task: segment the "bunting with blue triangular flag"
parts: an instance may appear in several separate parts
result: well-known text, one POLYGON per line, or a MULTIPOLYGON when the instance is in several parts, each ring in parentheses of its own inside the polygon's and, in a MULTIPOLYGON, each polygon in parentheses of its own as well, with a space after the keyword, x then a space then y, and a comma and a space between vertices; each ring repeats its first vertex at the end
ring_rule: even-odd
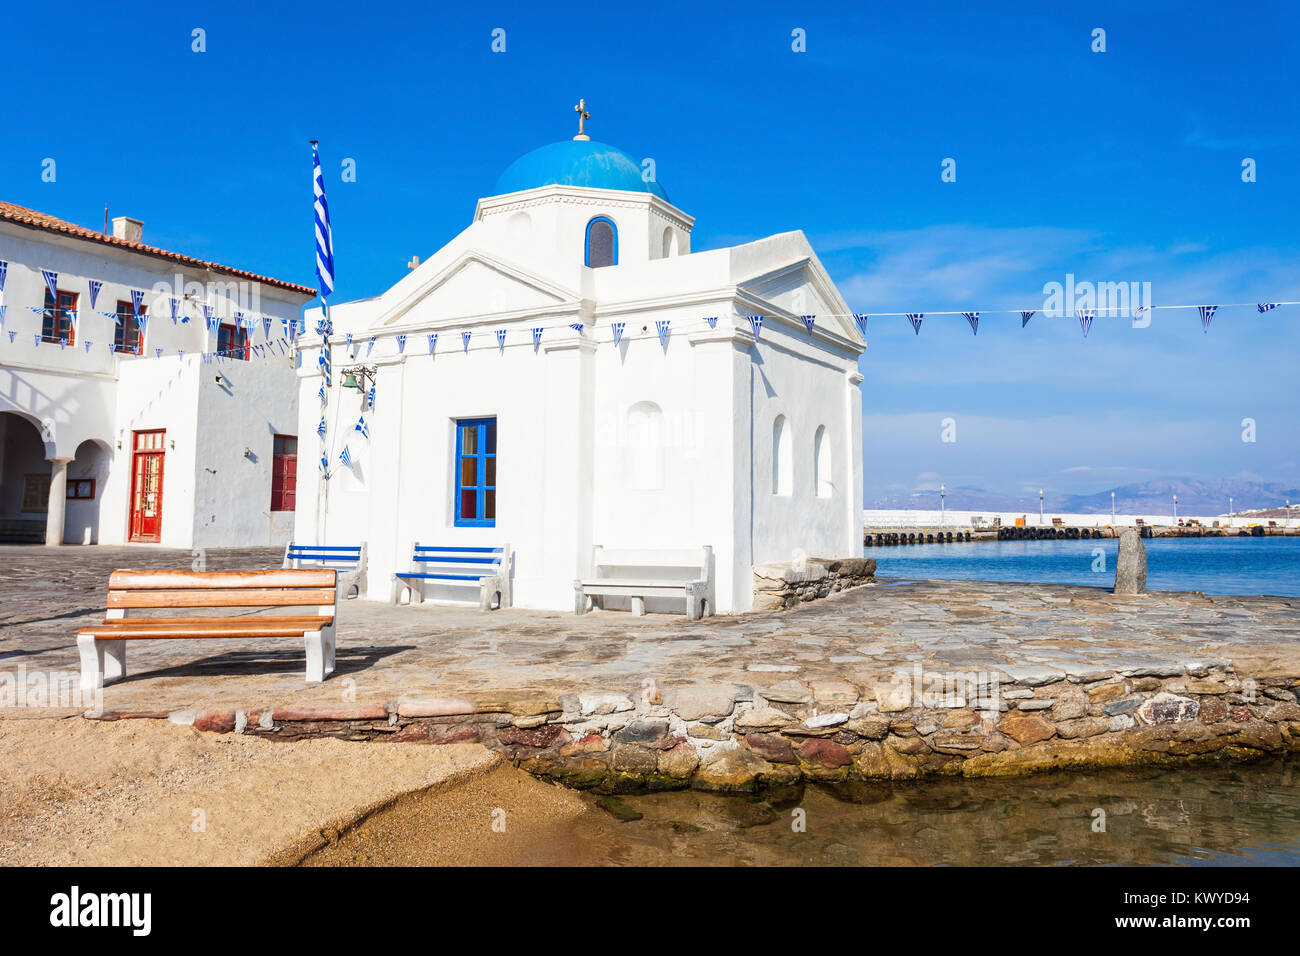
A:
POLYGON ((170 314, 174 325, 179 324, 179 310, 180 300, 176 297, 169 297, 170 314))
POLYGON ((0 260, 0 295, 3 294, 7 277, 8 262, 6 261, 0 260))
POLYGON ((625 328, 625 322, 615 322, 611 324, 611 328, 613 336, 613 342, 616 347, 619 345, 625 328))
POLYGON ((216 331, 219 321, 215 314, 214 308, 211 305, 203 304, 202 309, 204 316, 206 330, 210 336, 216 331))
POLYGON ((428 333, 428 351, 431 356, 434 354, 438 337, 438 333, 428 333))
POLYGON ((91 279, 89 282, 89 289, 90 307, 92 311, 96 309, 98 296, 102 288, 103 281, 91 279))
POLYGON ((977 335, 978 331, 979 316, 979 312, 962 312, 963 316, 966 318, 972 329, 973 334, 977 335))
POLYGON ((708 324, 711 330, 716 330, 718 320, 718 316, 712 316, 708 317, 705 317, 705 320, 708 324))
POLYGON ((369 357, 373 350, 375 346, 376 342, 376 336, 371 335, 368 339, 366 356, 369 357))
POLYGON ((757 342, 760 336, 763 319, 762 315, 748 315, 747 318, 751 326, 752 333, 757 342))
POLYGON ((345 335, 345 347, 351 357, 353 355, 352 349, 353 345, 353 333, 348 331, 345 335))
POLYGON ((666 346, 666 344, 670 329, 670 320, 656 320, 656 326, 661 346, 666 346))
POLYGON ((532 330, 535 354, 539 347, 543 331, 543 327, 534 327, 532 330))
POLYGON ((865 336, 868 322, 868 314, 862 313, 854 314, 853 318, 861 335, 865 336))
POLYGON ((463 351, 467 353, 472 333, 469 331, 462 331, 463 351))
POLYGON ((58 298, 57 291, 58 273, 50 270, 42 270, 42 275, 51 296, 57 307, 58 298))
POLYGON ((407 334, 398 334, 396 338, 399 354, 404 354, 404 350, 407 339, 407 334))
POLYGON ((1278 303, 1259 303, 1257 306, 1258 311, 1262 314, 1266 312, 1278 308, 1278 303))
POLYGON ((1086 338, 1090 330, 1095 314, 1095 310, 1089 310, 1081 309, 1076 311, 1080 322, 1083 335, 1086 338))
POLYGON ((273 317, 263 316, 261 320, 264 332, 264 341, 269 342, 273 321, 273 317))
POLYGON ((507 329, 496 329, 495 334, 497 339, 499 351, 503 351, 506 334, 507 329))
POLYGON ((372 384, 368 391, 364 405, 365 409, 370 410, 374 410, 376 399, 376 386, 372 384))
POLYGON ((583 323, 572 323, 568 326, 577 332, 579 336, 583 336, 585 327, 583 323))
POLYGON ((1208 329, 1212 318, 1218 307, 1217 305, 1202 305, 1197 307, 1203 327, 1203 332, 1208 333, 1208 329))
POLYGON ((919 331, 924 315, 921 313, 908 313, 907 317, 913 328, 916 335, 919 335, 919 331))
POLYGON ((1028 322, 1036 312, 1035 310, 1022 311, 1020 313, 1022 320, 1022 329, 1026 326, 1028 322))
POLYGON ((339 456, 339 460, 345 467, 352 468, 352 459, 349 445, 348 447, 346 444, 339 456))
POLYGON ((367 439, 369 438, 368 431, 368 426, 364 418, 364 414, 359 418, 354 430, 360 433, 363 437, 367 439))
POLYGON ((801 315, 801 319, 806 328, 807 331, 810 335, 813 331, 815 323, 815 315, 801 315))

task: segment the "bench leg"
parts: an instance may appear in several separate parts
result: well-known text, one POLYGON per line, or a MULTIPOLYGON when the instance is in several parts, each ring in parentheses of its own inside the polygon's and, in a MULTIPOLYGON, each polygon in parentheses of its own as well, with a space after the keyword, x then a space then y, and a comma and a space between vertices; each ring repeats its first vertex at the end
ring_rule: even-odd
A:
POLYGON ((694 594, 688 594, 686 601, 686 613, 689 621, 696 621, 701 619, 701 613, 700 598, 694 594))
POLYGON ((323 631, 314 631, 305 633, 306 667, 305 682, 310 683, 322 682, 327 674, 326 663, 327 654, 332 657, 332 648, 327 652, 325 636, 323 631))
POLYGON ((631 599, 631 612, 633 616, 645 616, 645 601, 644 597, 634 596, 631 599))
POLYGON ((574 611, 575 615, 582 615, 586 613, 587 609, 587 597, 582 589, 581 585, 575 585, 575 602, 574 611))
POLYGON ((94 690, 123 679, 126 675, 126 644, 125 640, 98 641, 91 635, 79 635, 77 641, 81 664, 80 689, 87 691, 94 690))

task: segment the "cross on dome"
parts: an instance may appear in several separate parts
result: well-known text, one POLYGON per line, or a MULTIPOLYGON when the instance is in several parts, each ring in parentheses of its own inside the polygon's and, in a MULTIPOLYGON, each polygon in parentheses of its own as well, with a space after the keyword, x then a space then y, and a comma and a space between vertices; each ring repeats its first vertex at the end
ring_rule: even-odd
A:
POLYGON ((584 121, 590 118, 590 114, 585 107, 585 99, 580 99, 579 104, 574 107, 579 117, 579 132, 573 139, 576 141, 589 141, 590 137, 585 134, 584 127, 584 121))

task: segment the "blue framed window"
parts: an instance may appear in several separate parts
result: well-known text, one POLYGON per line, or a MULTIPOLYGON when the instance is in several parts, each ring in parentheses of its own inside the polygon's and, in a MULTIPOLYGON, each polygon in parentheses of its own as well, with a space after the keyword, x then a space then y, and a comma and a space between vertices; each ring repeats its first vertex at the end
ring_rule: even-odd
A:
POLYGON ((618 241, 616 224, 610 218, 601 216, 594 218, 587 224, 585 244, 585 266, 596 268, 618 264, 618 241))
POLYGON ((497 426, 495 417, 456 421, 455 522, 456 526, 495 527, 496 507, 497 426))

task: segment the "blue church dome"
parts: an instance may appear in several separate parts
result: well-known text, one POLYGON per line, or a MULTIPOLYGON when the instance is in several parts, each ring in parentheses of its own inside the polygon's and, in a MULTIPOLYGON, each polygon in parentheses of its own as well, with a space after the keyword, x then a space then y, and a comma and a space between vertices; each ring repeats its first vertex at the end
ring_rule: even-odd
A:
POLYGON ((496 183, 494 196, 549 185, 562 185, 650 193, 668 202, 668 196, 658 183, 643 181, 641 163, 612 145, 587 140, 567 140, 543 146, 520 157, 503 172, 496 183))

